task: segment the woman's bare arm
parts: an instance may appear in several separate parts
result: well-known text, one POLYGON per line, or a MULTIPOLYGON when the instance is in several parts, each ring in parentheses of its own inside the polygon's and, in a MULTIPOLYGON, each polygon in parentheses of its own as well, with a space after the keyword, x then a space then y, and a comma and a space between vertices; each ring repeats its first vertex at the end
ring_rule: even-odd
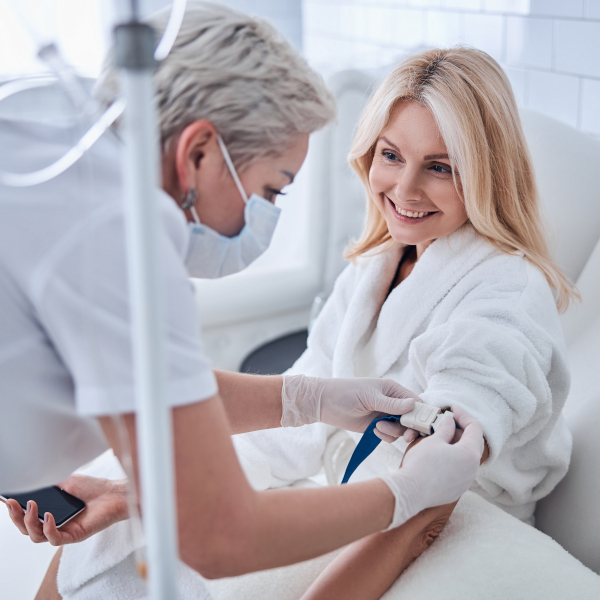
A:
POLYGON ((448 505, 426 509, 401 526, 388 532, 381 532, 366 537, 350 545, 326 568, 303 596, 301 600, 329 600, 341 598, 345 600, 378 600, 412 561, 425 551, 443 528, 457 502, 448 505))
MULTIPOLYGON (((388 532, 379 532, 368 536, 351 544, 340 553, 315 581, 300 600, 330 600, 340 598, 347 600, 378 600, 410 564, 428 548, 444 527, 457 503, 454 503, 424 510, 401 526, 388 532)), ((490 453, 486 442, 481 462, 485 461, 490 453)), ((409 450, 424 438, 418 438, 408 449, 409 450)))

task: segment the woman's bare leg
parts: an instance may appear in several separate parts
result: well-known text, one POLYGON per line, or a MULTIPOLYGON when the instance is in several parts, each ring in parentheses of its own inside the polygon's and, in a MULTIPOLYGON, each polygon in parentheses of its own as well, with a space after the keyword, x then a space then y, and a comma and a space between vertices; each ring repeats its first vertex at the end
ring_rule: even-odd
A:
POLYGON ((300 600, 378 600, 412 561, 425 551, 440 532, 451 515, 456 502, 448 505, 426 509, 401 526, 391 531, 373 534, 350 545, 323 571, 300 600))
POLYGON ((51 562, 37 594, 34 600, 62 600, 57 588, 57 575, 60 559, 62 552, 62 546, 54 556, 51 562))

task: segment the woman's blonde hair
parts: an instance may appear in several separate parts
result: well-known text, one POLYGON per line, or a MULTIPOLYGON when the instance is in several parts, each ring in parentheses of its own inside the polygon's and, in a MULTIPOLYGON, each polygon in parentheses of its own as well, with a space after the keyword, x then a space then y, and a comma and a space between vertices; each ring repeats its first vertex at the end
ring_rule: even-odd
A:
POLYGON ((395 106, 402 101, 413 100, 428 108, 434 116, 454 167, 459 172, 461 191, 469 220, 477 232, 501 251, 510 254, 523 253, 526 259, 541 270, 556 293, 558 308, 563 311, 578 294, 552 258, 544 233, 533 167, 510 83, 498 63, 484 52, 474 49, 458 47, 424 51, 405 60, 388 76, 372 98, 363 113, 349 155, 349 162, 361 179, 367 192, 368 205, 366 226, 359 240, 346 251, 346 258, 353 259, 371 250, 384 251, 394 244, 369 183, 369 174, 377 141, 395 106))

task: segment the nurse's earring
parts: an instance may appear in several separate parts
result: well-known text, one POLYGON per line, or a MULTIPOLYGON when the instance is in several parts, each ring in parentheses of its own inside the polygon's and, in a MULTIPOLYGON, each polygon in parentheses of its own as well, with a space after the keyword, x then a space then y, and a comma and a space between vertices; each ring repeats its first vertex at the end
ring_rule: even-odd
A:
POLYGON ((187 193, 182 194, 180 201, 181 201, 181 207, 184 211, 186 210, 190 210, 192 214, 194 220, 196 224, 200 225, 200 221, 197 213, 195 208, 195 204, 198 196, 197 192, 194 188, 190 188, 187 193))
POLYGON ((181 199, 181 208, 184 210, 188 210, 194 207, 197 199, 197 192, 194 188, 190 188, 187 193, 182 194, 181 199))

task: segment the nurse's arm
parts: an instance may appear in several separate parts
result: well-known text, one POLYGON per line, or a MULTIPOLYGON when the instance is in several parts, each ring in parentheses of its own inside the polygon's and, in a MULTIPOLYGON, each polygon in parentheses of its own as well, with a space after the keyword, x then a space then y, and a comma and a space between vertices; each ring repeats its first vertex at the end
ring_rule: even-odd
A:
POLYGON ((246 374, 215 370, 214 372, 218 383, 219 393, 233 433, 236 434, 265 429, 280 427, 282 415, 282 391, 283 379, 281 375, 266 376, 246 374))
MULTIPOLYGON (((239 464, 230 437, 231 431, 221 399, 216 396, 208 400, 173 409, 174 445, 180 558, 187 564, 207 578, 230 576, 291 564, 323 554, 387 527, 391 521, 394 508, 394 498, 386 484, 379 480, 319 489, 311 489, 254 491, 247 481, 239 464)), ((108 418, 99 418, 105 433, 115 452, 119 454, 118 439, 112 420, 108 418)), ((127 414, 125 420, 135 449, 135 415, 127 414)), ((137 473, 137 457, 135 452, 132 457, 137 473)))

